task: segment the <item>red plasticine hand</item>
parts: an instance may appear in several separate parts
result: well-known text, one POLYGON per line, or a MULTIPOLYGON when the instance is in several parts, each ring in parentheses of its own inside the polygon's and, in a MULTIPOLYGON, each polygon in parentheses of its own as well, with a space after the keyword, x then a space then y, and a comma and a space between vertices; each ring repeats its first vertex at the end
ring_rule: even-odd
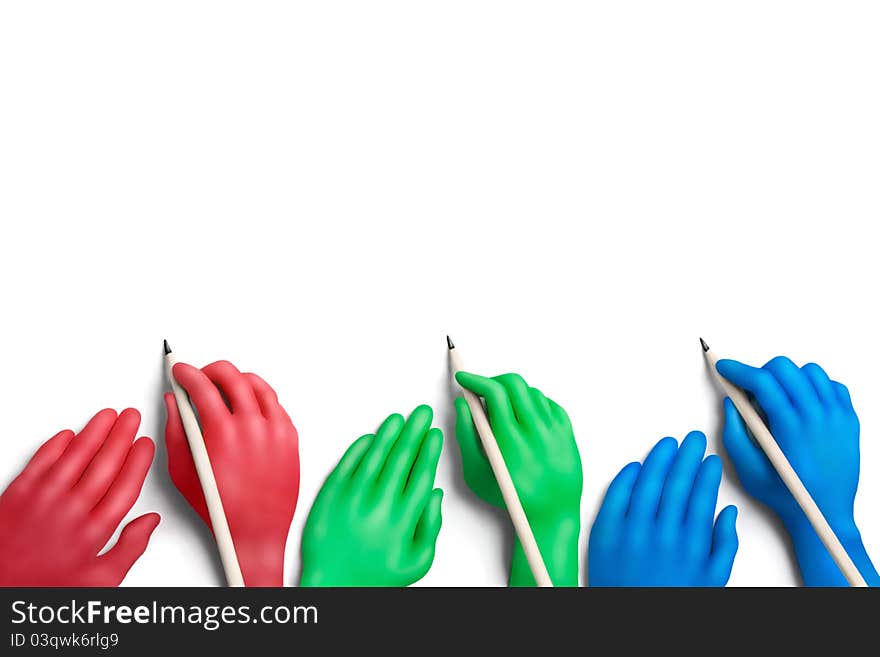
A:
MULTIPOLYGON (((297 501, 299 486, 299 464, 297 432, 273 389, 256 374, 242 373, 228 361, 218 361, 200 370, 185 363, 175 364, 173 376, 187 392, 196 410, 246 586, 282 586, 285 544, 297 501)), ((166 393, 165 401, 168 417, 166 428, 169 473, 174 484, 210 528, 211 524, 206 504, 173 393, 166 393)))
POLYGON ((98 555, 137 499, 153 458, 154 446, 150 439, 144 437, 132 442, 140 423, 140 415, 135 409, 126 409, 117 417, 115 410, 105 409, 94 416, 78 435, 69 430, 60 432, 40 447, 20 474, 0 497, 0 586, 72 587, 93 586, 118 586, 134 563, 143 553, 160 518, 155 512, 141 516, 126 524, 114 546, 103 555, 98 555))

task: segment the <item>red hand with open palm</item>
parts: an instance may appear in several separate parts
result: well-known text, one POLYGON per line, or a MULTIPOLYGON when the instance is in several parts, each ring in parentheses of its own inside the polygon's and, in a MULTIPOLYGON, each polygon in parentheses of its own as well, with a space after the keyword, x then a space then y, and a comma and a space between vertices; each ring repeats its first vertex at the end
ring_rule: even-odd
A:
POLYGON ((140 415, 135 409, 127 409, 117 416, 115 410, 105 409, 94 416, 78 435, 69 430, 62 431, 41 446, 21 473, 0 496, 0 586, 118 586, 134 563, 143 553, 160 518, 155 512, 143 515, 126 524, 114 546, 103 555, 98 554, 137 500, 154 455, 154 443, 146 436, 133 441, 140 422, 140 415))

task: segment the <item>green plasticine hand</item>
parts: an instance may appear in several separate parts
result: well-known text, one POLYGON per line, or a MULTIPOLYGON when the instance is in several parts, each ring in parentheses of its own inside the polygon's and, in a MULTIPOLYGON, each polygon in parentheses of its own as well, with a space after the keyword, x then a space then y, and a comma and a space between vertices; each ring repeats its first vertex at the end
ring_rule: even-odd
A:
POLYGON ((416 408, 406 421, 400 414, 389 415, 376 433, 362 436, 350 446, 319 492, 307 519, 302 540, 302 568, 301 586, 406 586, 424 577, 433 562, 436 542, 441 526, 441 505, 443 490, 432 488, 443 443, 442 430, 430 427, 433 417, 432 409, 424 405, 416 408))
MULTIPOLYGON (((455 377, 459 384, 485 399, 489 421, 552 580, 555 586, 578 586, 578 541, 580 529, 580 502, 583 479, 581 460, 569 418, 564 409, 534 388, 530 388, 519 374, 509 374, 488 378, 465 372, 458 372, 455 377)), ((483 449, 468 406, 463 397, 456 401, 456 435, 461 454, 465 481, 478 497, 495 506, 505 508, 501 493, 483 449)), ((510 577, 510 586, 534 586, 535 582, 518 539, 514 548, 510 577)))

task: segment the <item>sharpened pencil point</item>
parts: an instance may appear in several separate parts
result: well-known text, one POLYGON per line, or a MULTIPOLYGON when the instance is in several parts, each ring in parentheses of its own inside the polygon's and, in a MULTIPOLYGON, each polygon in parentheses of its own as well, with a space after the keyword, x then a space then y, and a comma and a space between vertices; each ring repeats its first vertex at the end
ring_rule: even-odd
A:
POLYGON ((455 348, 454 344, 451 339, 449 335, 446 336, 447 341, 448 349, 451 350, 455 348))
POLYGON ((164 351, 166 355, 171 353, 171 349, 167 340, 163 340, 164 344, 164 351))
POLYGON ((703 350, 704 352, 708 352, 710 348, 703 338, 700 338, 700 342, 703 350))

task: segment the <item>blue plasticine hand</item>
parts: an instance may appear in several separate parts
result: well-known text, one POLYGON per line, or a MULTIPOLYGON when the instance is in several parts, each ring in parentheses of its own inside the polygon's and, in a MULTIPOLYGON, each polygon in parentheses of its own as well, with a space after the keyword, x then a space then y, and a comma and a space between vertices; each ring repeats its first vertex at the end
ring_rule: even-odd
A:
POLYGON ((590 534, 588 553, 588 582, 590 586, 622 587, 627 586, 724 586, 729 578, 738 546, 735 526, 737 511, 735 506, 725 507, 715 520, 715 511, 722 472, 721 461, 715 454, 703 459, 706 448, 706 437, 695 430, 686 436, 679 449, 675 438, 665 438, 656 444, 642 465, 637 462, 628 464, 610 484, 590 534))
MULTIPOLYGON (((820 366, 810 363, 800 368, 786 357, 776 357, 759 369, 733 360, 719 360, 717 371, 729 381, 750 393, 767 419, 768 427, 785 455, 866 580, 876 585, 880 580, 865 550, 855 523, 853 510, 859 475, 859 422, 846 387, 830 378, 820 366)), ((804 583, 811 586, 830 585, 846 586, 846 581, 815 533, 807 519, 760 448, 751 438, 742 419, 729 399, 724 399, 725 423, 723 440, 741 482, 746 491, 768 507, 781 519, 793 541, 804 583)))

